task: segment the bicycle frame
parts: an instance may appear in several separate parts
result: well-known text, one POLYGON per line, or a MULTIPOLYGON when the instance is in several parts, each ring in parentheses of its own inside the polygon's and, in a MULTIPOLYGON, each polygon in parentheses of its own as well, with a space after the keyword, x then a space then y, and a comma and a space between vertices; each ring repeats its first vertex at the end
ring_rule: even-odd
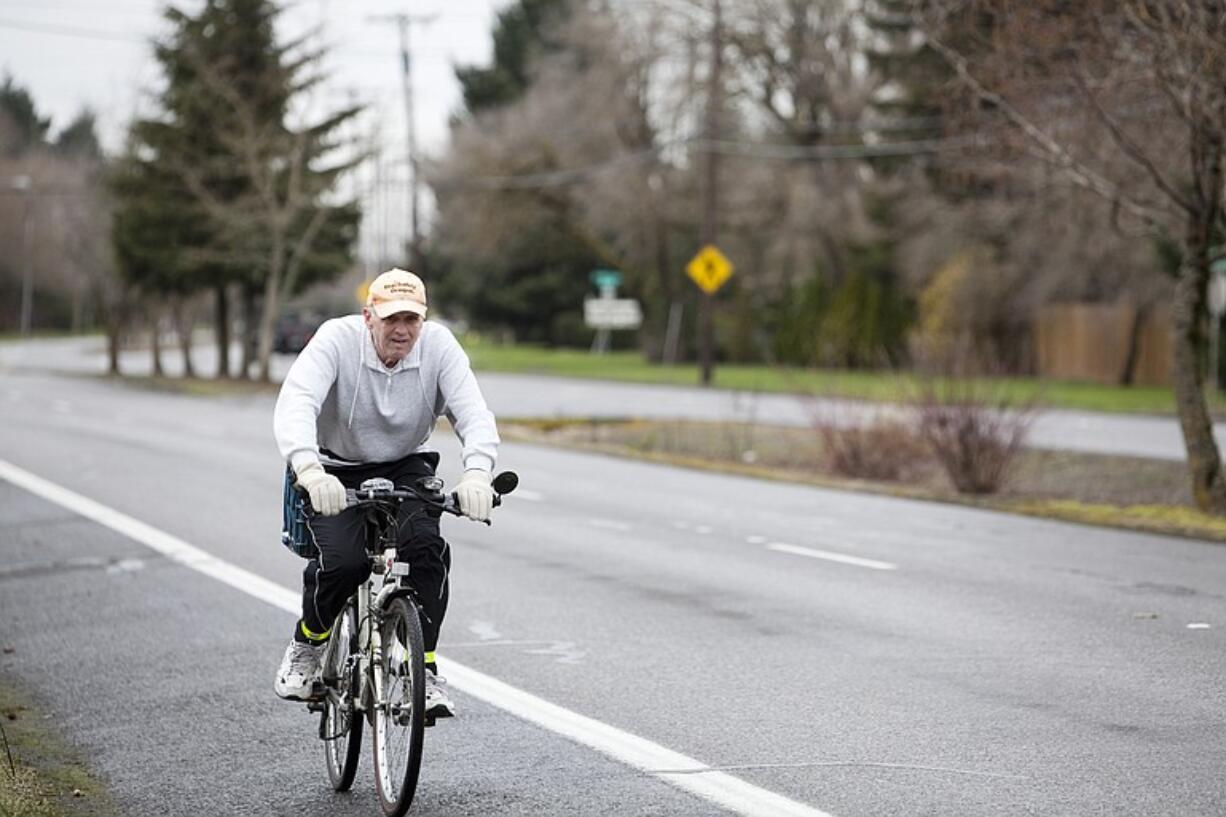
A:
POLYGON ((381 551, 374 551, 367 545, 371 566, 370 574, 357 590, 358 632, 359 689, 355 699, 355 712, 371 712, 372 708, 385 705, 386 700, 379 671, 383 664, 383 646, 377 625, 389 599, 396 594, 406 595, 416 610, 416 605, 407 589, 400 583, 409 573, 409 563, 398 561, 395 543, 386 541, 387 532, 373 514, 368 520, 367 541, 386 545, 381 551))
MULTIPOLYGON (((404 595, 416 610, 416 603, 411 594, 401 583, 401 579, 409 574, 409 564, 398 560, 395 545, 386 547, 380 552, 373 552, 367 547, 371 568, 370 575, 359 586, 350 602, 356 606, 358 648, 349 658, 357 662, 356 685, 350 692, 352 712, 370 717, 376 707, 386 705, 386 698, 379 671, 383 664, 383 646, 377 625, 388 601, 395 595, 404 595)), ((371 537, 383 538, 378 528, 378 522, 372 518, 368 522, 367 542, 372 541, 371 537)), ((337 642, 330 640, 324 659, 324 666, 330 665, 337 642)), ((335 700, 337 694, 333 685, 327 685, 325 695, 335 700)), ((339 669, 353 678, 354 667, 350 665, 339 669)))

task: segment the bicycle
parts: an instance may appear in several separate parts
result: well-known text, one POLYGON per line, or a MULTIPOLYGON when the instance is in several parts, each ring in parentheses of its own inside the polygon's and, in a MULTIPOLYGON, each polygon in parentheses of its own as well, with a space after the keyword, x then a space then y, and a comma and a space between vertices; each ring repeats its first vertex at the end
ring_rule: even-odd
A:
MULTIPOLYGON (((421 764, 424 728, 434 723, 425 716, 425 684, 424 647, 419 608, 406 581, 410 565, 396 558, 397 513, 404 500, 420 500, 426 507, 455 515, 461 515, 454 494, 444 495, 442 479, 423 476, 412 488, 394 486, 390 480, 379 478, 365 480, 358 489, 347 489, 347 507, 365 507, 365 547, 371 563, 371 574, 345 604, 334 625, 322 658, 322 674, 307 709, 320 714, 319 736, 323 740, 329 779, 335 791, 346 792, 352 785, 359 758, 364 722, 373 727, 372 750, 378 796, 384 815, 402 817, 408 810, 415 794, 421 764)), ((518 477, 512 472, 502 472, 493 481, 495 506, 518 485, 518 477)))

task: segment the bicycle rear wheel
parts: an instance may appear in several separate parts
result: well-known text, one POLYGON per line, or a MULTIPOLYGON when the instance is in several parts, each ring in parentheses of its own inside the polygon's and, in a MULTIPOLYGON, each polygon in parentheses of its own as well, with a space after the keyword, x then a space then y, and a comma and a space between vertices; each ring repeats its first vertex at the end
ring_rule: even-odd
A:
POLYGON ((415 793, 421 763, 424 731, 424 647, 419 615, 416 607, 404 598, 395 598, 385 607, 379 627, 383 656, 382 666, 377 668, 379 685, 375 686, 380 698, 374 702, 374 757, 376 785, 382 810, 390 817, 400 817, 408 811, 415 793))
POLYGON ((363 727, 363 718, 355 709, 360 669, 356 661, 351 659, 358 651, 358 625, 356 607, 348 602, 336 621, 326 655, 323 675, 328 691, 321 717, 320 735, 323 740, 329 778, 334 790, 341 792, 350 790, 358 764, 363 727))

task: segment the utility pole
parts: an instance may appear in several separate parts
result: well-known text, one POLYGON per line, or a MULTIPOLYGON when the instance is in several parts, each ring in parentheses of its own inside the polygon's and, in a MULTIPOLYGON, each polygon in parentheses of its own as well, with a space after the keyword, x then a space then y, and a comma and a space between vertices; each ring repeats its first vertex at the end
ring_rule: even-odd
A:
MULTIPOLYGON (((710 60, 705 128, 706 155, 702 184, 703 211, 701 237, 704 246, 716 246, 718 237, 719 173, 717 145, 721 135, 722 89, 722 13, 721 0, 713 0, 713 13, 710 34, 710 60)), ((702 386, 709 386, 712 379, 714 346, 713 293, 705 291, 700 297, 699 340, 702 386)))
POLYGON ((410 44, 411 25, 415 23, 425 25, 432 21, 436 15, 423 16, 400 13, 391 15, 380 15, 367 18, 373 22, 394 21, 398 25, 403 93, 406 114, 407 136, 407 160, 410 174, 409 193, 409 237, 407 243, 407 251, 410 269, 422 275, 420 243, 419 199, 419 168, 416 135, 416 121, 413 96, 410 44))

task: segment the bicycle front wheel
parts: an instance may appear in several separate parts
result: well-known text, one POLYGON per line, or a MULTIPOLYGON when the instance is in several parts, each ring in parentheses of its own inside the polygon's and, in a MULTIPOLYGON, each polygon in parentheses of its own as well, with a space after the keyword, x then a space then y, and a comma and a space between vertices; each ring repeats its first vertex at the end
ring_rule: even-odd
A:
POLYGON ((404 598, 395 598, 385 608, 378 629, 382 651, 382 664, 375 669, 378 674, 374 706, 374 756, 376 785, 383 812, 391 817, 400 817, 408 811, 415 793, 421 763, 424 732, 424 646, 419 616, 416 607, 404 598))
POLYGON ((355 709, 360 688, 359 679, 360 667, 356 659, 359 639, 356 607, 350 602, 345 607, 334 626, 323 669, 327 693, 322 715, 321 730, 330 782, 336 792, 348 791, 352 784, 359 759, 364 718, 355 709))

